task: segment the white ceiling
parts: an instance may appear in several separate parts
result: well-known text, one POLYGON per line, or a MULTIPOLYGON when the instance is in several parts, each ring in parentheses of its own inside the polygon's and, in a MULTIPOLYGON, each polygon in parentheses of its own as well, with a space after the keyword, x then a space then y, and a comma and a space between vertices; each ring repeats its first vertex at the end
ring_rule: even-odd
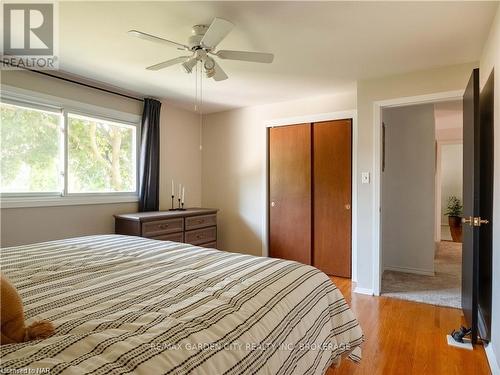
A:
POLYGON ((127 36, 128 29, 136 29, 183 43, 187 42, 193 24, 209 24, 214 17, 226 18, 237 26, 220 45, 220 49, 237 49, 275 53, 275 61, 271 64, 258 64, 225 60, 220 62, 230 78, 221 82, 204 79, 205 113, 233 108, 330 94, 354 89, 356 80, 464 62, 477 61, 499 2, 208 2, 60 2, 60 68, 67 72, 99 81, 143 95, 164 98, 192 110, 195 76, 184 74, 177 65, 157 72, 145 71, 144 67, 181 55, 182 51, 127 36))

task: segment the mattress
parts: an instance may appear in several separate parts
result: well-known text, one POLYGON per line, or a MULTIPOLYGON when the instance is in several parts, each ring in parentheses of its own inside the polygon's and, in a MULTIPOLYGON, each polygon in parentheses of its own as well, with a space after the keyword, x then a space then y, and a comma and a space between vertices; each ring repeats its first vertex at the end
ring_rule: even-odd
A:
POLYGON ((1 249, 1 271, 16 285, 24 303, 27 323, 40 319, 50 319, 56 327, 56 333, 48 339, 1 346, 1 370, 13 373, 35 373, 67 374, 324 374, 329 367, 347 356, 356 361, 360 359, 360 345, 363 340, 362 330, 341 293, 325 274, 313 267, 290 261, 227 252, 180 243, 117 235, 101 235, 75 238, 1 249))

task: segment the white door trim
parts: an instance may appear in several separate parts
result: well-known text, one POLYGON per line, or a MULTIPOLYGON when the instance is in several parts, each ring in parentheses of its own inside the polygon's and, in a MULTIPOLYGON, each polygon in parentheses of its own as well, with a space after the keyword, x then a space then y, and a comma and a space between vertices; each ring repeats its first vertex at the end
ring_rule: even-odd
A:
MULTIPOLYGON (((358 137, 357 111, 355 110, 342 111, 314 114, 285 118, 272 119, 265 121, 266 127, 266 138, 268 128, 273 127, 284 126, 296 124, 310 123, 335 120, 348 119, 352 119, 352 202, 351 207, 352 211, 351 236, 351 243, 352 251, 351 258, 352 264, 351 277, 352 281, 357 282, 357 253, 357 190, 357 169, 358 137)), ((263 178, 264 184, 262 188, 264 199, 262 233, 261 239, 263 256, 269 256, 268 241, 268 188, 268 139, 266 139, 266 157, 263 159, 265 164, 263 170, 266 176, 263 178)))
POLYGON ((419 104, 432 103, 443 101, 461 99, 464 92, 463 90, 450 91, 409 97, 402 97, 373 102, 373 205, 372 210, 373 214, 372 237, 373 276, 372 283, 373 295, 380 295, 382 271, 381 268, 381 250, 380 246, 381 230, 381 170, 381 147, 382 115, 382 109, 385 108, 419 104))

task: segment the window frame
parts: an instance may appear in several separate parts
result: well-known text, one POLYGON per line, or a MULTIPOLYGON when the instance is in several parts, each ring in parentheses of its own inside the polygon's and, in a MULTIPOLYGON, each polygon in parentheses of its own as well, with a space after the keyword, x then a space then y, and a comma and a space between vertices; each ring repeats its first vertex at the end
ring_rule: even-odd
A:
POLYGON ((116 203, 138 202, 139 182, 140 136, 140 116, 128 113, 52 96, 8 86, 1 84, 0 102, 30 109, 61 113, 61 135, 58 139, 61 143, 61 170, 62 176, 60 192, 14 192, 0 193, 0 208, 33 207, 116 203), (69 193, 68 188, 68 134, 69 126, 68 117, 71 113, 77 116, 83 116, 130 126, 134 131, 134 140, 136 151, 134 165, 136 174, 135 179, 135 190, 131 192, 77 192, 69 193))

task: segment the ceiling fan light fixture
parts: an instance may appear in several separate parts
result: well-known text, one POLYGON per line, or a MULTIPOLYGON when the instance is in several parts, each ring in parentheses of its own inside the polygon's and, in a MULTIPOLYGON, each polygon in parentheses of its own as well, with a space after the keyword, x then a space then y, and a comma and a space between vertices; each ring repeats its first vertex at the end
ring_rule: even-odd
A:
POLYGON ((183 68, 186 73, 191 73, 193 69, 196 65, 198 60, 197 59, 196 57, 193 57, 181 64, 183 68))
POLYGON ((215 74, 215 62, 212 58, 207 56, 204 61, 204 67, 207 78, 212 78, 215 74))
POLYGON ((208 78, 212 78, 215 74, 215 69, 213 68, 209 70, 205 70, 206 76, 208 78))

